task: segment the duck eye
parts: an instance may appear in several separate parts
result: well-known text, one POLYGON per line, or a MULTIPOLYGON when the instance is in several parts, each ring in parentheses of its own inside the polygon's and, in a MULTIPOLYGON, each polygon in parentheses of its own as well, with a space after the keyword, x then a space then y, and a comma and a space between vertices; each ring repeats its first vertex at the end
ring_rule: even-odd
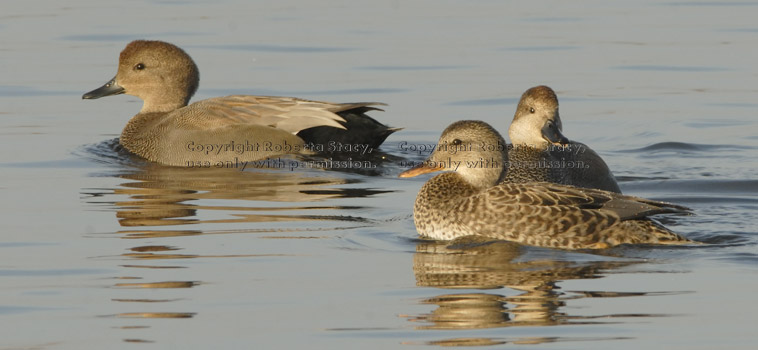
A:
POLYGON ((142 70, 146 67, 145 66, 143 63, 139 63, 134 66, 135 71, 136 70, 142 70))
POLYGON ((452 145, 457 146, 462 144, 462 141, 459 139, 454 139, 451 143, 452 145))
POLYGON ((530 112, 531 113, 535 113, 535 109, 532 107, 531 106, 529 110, 530 112))

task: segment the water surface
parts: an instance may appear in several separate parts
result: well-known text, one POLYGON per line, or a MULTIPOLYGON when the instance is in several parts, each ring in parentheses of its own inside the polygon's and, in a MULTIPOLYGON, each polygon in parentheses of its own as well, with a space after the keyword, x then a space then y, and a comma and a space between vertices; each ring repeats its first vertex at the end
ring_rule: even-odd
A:
POLYGON ((758 286, 755 213, 758 208, 758 123, 756 119, 755 2, 670 2, 619 3, 599 1, 514 3, 497 1, 323 2, 178 1, 37 3, 11 0, 3 3, 0 99, 0 155, 2 231, 0 238, 0 349, 164 348, 244 348, 375 349, 453 346, 530 349, 748 349, 755 345, 753 292, 758 286), (697 215, 661 218, 665 225, 686 236, 709 244, 696 247, 620 247, 598 252, 573 252, 521 246, 504 242, 437 243, 418 240, 411 216, 414 195, 427 178, 397 179, 407 163, 423 159, 429 153, 406 146, 433 144, 450 121, 479 118, 506 132, 521 92, 537 84, 548 84, 558 92, 565 135, 590 145, 605 158, 626 193, 691 206, 697 215), (179 169, 147 164, 118 151, 114 139, 141 104, 129 95, 82 102, 81 95, 113 77, 119 52, 128 41, 139 38, 167 40, 187 49, 203 73, 197 99, 239 93, 294 96, 339 102, 374 101, 389 103, 386 112, 372 112, 374 118, 405 129, 392 136, 365 168, 179 169))

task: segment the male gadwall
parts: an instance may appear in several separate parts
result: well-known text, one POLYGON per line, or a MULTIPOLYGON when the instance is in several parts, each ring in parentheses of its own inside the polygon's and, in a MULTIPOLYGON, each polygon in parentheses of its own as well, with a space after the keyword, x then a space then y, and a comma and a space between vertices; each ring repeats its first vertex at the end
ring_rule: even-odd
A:
POLYGON ((178 47, 167 42, 138 40, 129 43, 120 54, 117 75, 103 86, 83 95, 84 100, 120 94, 127 94, 139 97, 144 103, 140 112, 129 120, 120 137, 120 143, 128 150, 150 161, 176 166, 217 166, 264 159, 285 154, 339 151, 362 151, 379 146, 390 134, 398 129, 386 127, 364 114, 382 103, 329 103, 286 97, 238 95, 212 98, 187 105, 199 86, 199 71, 191 57, 178 47))
POLYGON ((509 151, 509 170, 504 182, 527 182, 542 181, 569 185, 586 188, 593 188, 622 193, 613 175, 601 157, 585 144, 568 140, 562 133, 562 125, 558 110, 558 100, 554 91, 546 86, 537 86, 527 90, 521 97, 508 133, 513 146, 509 151))
POLYGON ((594 189, 587 189, 545 182, 523 183, 499 183, 504 174, 504 162, 508 159, 504 139, 489 124, 479 121, 460 121, 452 124, 444 131, 435 150, 425 162, 400 174, 400 177, 410 177, 437 171, 451 171, 435 176, 424 184, 418 194, 414 208, 414 219, 419 235, 438 240, 449 240, 467 236, 482 236, 493 239, 513 241, 529 245, 568 249, 599 249, 624 244, 687 244, 693 242, 648 219, 650 215, 668 213, 688 213, 689 209, 681 206, 594 189))

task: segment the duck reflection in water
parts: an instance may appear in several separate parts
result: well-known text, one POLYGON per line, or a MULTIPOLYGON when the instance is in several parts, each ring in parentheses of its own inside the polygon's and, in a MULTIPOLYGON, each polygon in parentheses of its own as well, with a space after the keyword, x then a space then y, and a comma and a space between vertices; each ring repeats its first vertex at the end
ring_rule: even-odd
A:
MULTIPOLYGON (((409 321, 421 323, 419 329, 475 329, 517 326, 541 326, 594 323, 593 319, 615 317, 649 317, 654 315, 612 315, 590 316, 569 315, 564 309, 568 300, 589 297, 643 296, 647 293, 630 293, 583 291, 562 291, 558 283, 565 280, 600 278, 609 271, 639 263, 635 260, 623 260, 598 256, 596 261, 576 262, 547 259, 532 259, 523 255, 525 250, 532 249, 512 242, 484 240, 474 237, 466 237, 452 242, 418 241, 413 260, 413 269, 418 286, 455 290, 492 290, 506 287, 519 293, 514 295, 479 292, 446 293, 422 300, 422 304, 437 305, 436 309, 428 313, 408 317, 409 321)), ((472 338, 465 338, 464 342, 458 345, 470 344, 472 338)), ((490 344, 495 339, 478 339, 490 344)), ((456 343, 456 339, 446 339, 445 343, 456 343)), ((543 342, 531 338, 529 342, 543 342)))
MULTIPOLYGON (((115 206, 120 225, 127 227, 184 225, 210 223, 214 224, 312 221, 319 220, 359 223, 368 220, 357 216, 341 215, 358 207, 328 203, 333 199, 367 197, 391 191, 370 189, 360 185, 361 180, 342 176, 319 170, 299 171, 283 171, 275 169, 261 169, 253 171, 239 171, 231 169, 169 167, 133 160, 120 166, 116 174, 106 174, 126 180, 115 188, 94 188, 84 190, 83 195, 91 197, 87 202, 98 205, 106 204, 115 206), (101 200, 111 194, 126 195, 127 199, 107 202, 101 200), (197 212, 204 212, 209 215, 199 216, 197 212)), ((162 236, 195 235, 203 232, 191 230, 154 231, 122 232, 131 237, 162 236)), ((113 145, 97 145, 99 149, 91 150, 99 159, 112 162, 122 156, 110 149, 113 145)), ((256 226, 253 231, 263 229, 256 226)))

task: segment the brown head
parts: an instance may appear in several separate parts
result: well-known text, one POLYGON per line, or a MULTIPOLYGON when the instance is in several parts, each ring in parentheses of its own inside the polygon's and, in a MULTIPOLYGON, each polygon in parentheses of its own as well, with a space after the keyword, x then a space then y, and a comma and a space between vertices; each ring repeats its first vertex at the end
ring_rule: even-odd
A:
POLYGON ((191 57, 178 47, 172 44, 160 41, 137 40, 128 44, 120 54, 118 70, 116 76, 102 87, 84 94, 83 99, 93 99, 122 93, 136 96, 145 101, 141 113, 152 112, 167 112, 185 106, 197 90, 199 83, 199 71, 191 57))
POLYGON ((507 146, 501 135, 487 123, 474 120, 465 120, 453 123, 444 130, 434 151, 425 162, 400 174, 399 177, 412 177, 426 173, 441 171, 452 171, 460 175, 469 183, 477 188, 485 188, 493 186, 499 181, 504 174, 503 170, 507 159, 507 146))
POLYGON ((527 145, 531 147, 541 148, 545 148, 550 144, 566 144, 569 142, 567 138, 561 134, 562 129, 562 125, 559 114, 559 108, 558 99, 555 93, 550 87, 544 86, 537 86, 527 90, 522 96, 517 107, 513 120, 508 131, 511 142, 515 145, 527 145))

